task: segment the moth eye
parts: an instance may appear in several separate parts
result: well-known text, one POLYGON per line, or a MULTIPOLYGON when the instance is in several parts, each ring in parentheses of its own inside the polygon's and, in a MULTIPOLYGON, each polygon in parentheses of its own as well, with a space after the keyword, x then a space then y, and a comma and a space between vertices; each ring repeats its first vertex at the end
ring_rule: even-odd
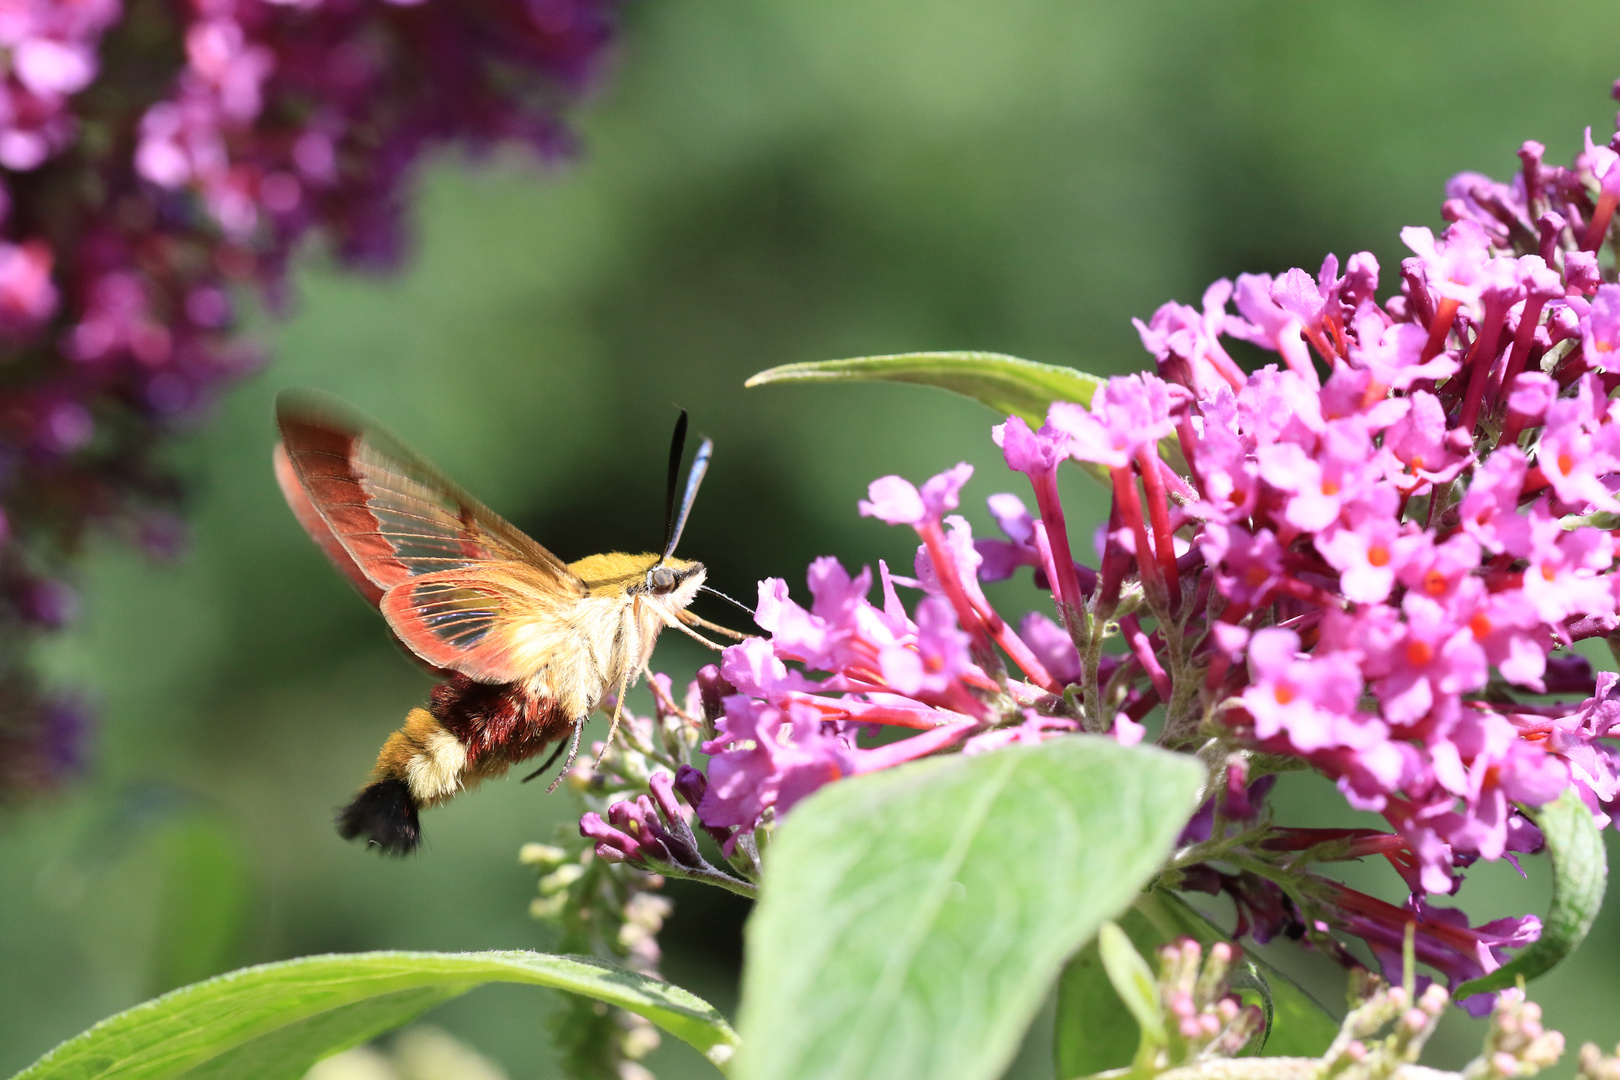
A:
POLYGON ((676 582, 675 573, 666 567, 657 567, 649 573, 649 583, 653 590, 661 593, 669 591, 674 588, 676 582))

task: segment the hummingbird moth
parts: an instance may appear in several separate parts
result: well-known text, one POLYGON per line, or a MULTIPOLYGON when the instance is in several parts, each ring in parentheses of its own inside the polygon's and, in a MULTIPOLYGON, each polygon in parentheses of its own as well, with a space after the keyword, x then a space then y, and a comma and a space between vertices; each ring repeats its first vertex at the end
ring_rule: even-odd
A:
POLYGON ((558 743, 553 762, 566 746, 571 767, 585 721, 611 691, 617 697, 610 743, 626 690, 645 671, 661 628, 672 626, 717 649, 695 626, 741 637, 686 610, 706 581, 704 565, 672 556, 713 450, 706 438, 698 448, 680 502, 675 498, 687 426, 684 410, 677 423, 670 456, 665 545, 659 554, 604 553, 566 563, 469 495, 402 442, 335 399, 309 391, 287 391, 277 398, 276 478, 296 518, 349 582, 379 610, 402 647, 440 678, 426 708, 415 708, 382 746, 369 781, 337 816, 338 832, 347 839, 361 838, 389 854, 408 854, 420 844, 419 812, 558 743))

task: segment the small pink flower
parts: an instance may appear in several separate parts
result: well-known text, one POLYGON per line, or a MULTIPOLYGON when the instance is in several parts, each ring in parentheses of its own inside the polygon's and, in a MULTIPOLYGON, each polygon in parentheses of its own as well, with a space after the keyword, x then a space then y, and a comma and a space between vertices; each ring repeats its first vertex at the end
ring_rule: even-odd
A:
POLYGON ((1009 540, 983 539, 975 540, 975 547, 982 561, 979 571, 981 581, 992 582, 1008 579, 1019 567, 1028 566, 1040 569, 1043 560, 1033 542, 1034 522, 1023 502, 1016 495, 1001 493, 989 497, 987 503, 991 514, 1009 540))
POLYGON ((1219 342, 1228 318, 1224 309, 1232 294, 1232 284, 1223 278, 1210 285, 1203 295, 1201 311, 1176 303, 1162 304, 1146 325, 1139 319, 1132 319, 1144 348, 1160 362, 1161 371, 1173 356, 1189 364, 1193 384, 1200 396, 1214 393, 1221 388, 1242 385, 1242 371, 1219 342))
POLYGON ((841 724, 824 722, 818 712, 807 705, 793 704, 785 709, 739 695, 726 700, 726 713, 717 723, 720 734, 702 747, 711 756, 706 792, 696 811, 706 827, 752 829, 767 806, 784 814, 792 805, 824 784, 855 772, 854 735, 841 724))
POLYGON ((1440 296, 1457 301, 1469 308, 1478 309, 1488 266, 1493 259, 1488 236, 1478 224, 1465 220, 1453 224, 1437 239, 1427 227, 1407 227, 1401 231, 1401 239, 1416 256, 1415 262, 1421 266, 1426 283, 1440 296))
POLYGON ((1545 753, 1540 747, 1519 739, 1512 725, 1498 717, 1485 715, 1466 718, 1451 731, 1448 738, 1431 748, 1435 778, 1446 790, 1462 799, 1464 810, 1436 817, 1434 824, 1455 850, 1495 860, 1508 850, 1508 829, 1516 814, 1513 802, 1536 806, 1552 801, 1569 783, 1568 770, 1559 759, 1545 753))
POLYGON ((959 629, 951 604, 939 597, 926 597, 917 605, 915 642, 908 644, 891 644, 879 652, 879 665, 885 681, 901 694, 914 697, 930 696, 941 697, 973 666, 969 653, 969 637, 959 629))
POLYGON ((1002 450, 1009 469, 1030 474, 1052 471, 1067 455, 1068 436, 1054 428, 1049 420, 1038 432, 1032 431, 1023 419, 1015 416, 992 429, 992 438, 1002 450))
POLYGON ((45 242, 35 240, 18 245, 0 242, 0 331, 16 335, 24 335, 35 330, 56 311, 59 303, 59 294, 52 280, 53 252, 45 242))
POLYGON ((1064 685, 1077 684, 1081 675, 1081 663, 1079 653, 1067 632, 1046 615, 1033 611, 1026 614, 1019 626, 1018 634, 1049 672, 1064 685))
POLYGON ((1283 517, 1293 528, 1306 533, 1320 532, 1337 522, 1350 503, 1364 496, 1375 478, 1368 463, 1346 456, 1331 455, 1315 459, 1300 444, 1282 443, 1259 447, 1256 454, 1261 477, 1271 486, 1289 495, 1283 517))
POLYGON ((1518 513, 1518 502, 1528 468, 1526 460, 1517 447, 1498 447, 1475 471, 1470 484, 1458 508, 1461 527, 1487 551, 1521 557, 1529 553, 1530 533, 1528 521, 1518 513))
POLYGON ((1465 533, 1455 535, 1437 546, 1426 533, 1411 544, 1397 573, 1401 582, 1414 592, 1437 601, 1444 601, 1455 593, 1458 588, 1479 565, 1481 555, 1479 543, 1465 533))
POLYGON ((1068 452, 1073 458, 1116 468, 1125 466, 1140 447, 1151 447, 1174 432, 1174 415, 1191 396, 1184 388, 1166 383, 1152 374, 1115 377, 1096 391, 1089 411, 1070 403, 1054 403, 1044 430, 1068 436, 1068 452))
POLYGON ((1252 535, 1242 528, 1213 521, 1206 523, 1200 542, 1202 552, 1211 565, 1218 567, 1217 586, 1228 600, 1250 608, 1263 603, 1287 576, 1283 562, 1283 549, 1272 532, 1264 529, 1252 535))
POLYGON ((958 507, 961 490, 973 473, 973 467, 965 462, 926 481, 921 490, 901 477, 889 476, 873 481, 869 487, 868 498, 859 503, 859 513, 896 525, 917 525, 929 520, 940 520, 945 513, 958 507))
POLYGON ((1445 412, 1438 399, 1427 391, 1417 390, 1408 398, 1410 406, 1405 416, 1393 424, 1385 434, 1382 449, 1399 464, 1394 467, 1386 466, 1386 475, 1404 490, 1419 492, 1428 484, 1446 484, 1457 478, 1472 460, 1469 454, 1455 452, 1446 443, 1445 412))
POLYGON ((1487 659, 1507 681, 1542 693, 1548 651, 1552 645, 1548 634, 1536 632, 1542 625, 1537 609, 1518 588, 1489 594, 1476 579, 1462 582, 1459 596, 1453 605, 1485 652, 1487 659))
POLYGON ((1441 354, 1424 363, 1422 355, 1428 336, 1427 329, 1408 322, 1390 323, 1374 304, 1366 303, 1355 317, 1356 343, 1347 353, 1350 363, 1364 369, 1371 375, 1375 385, 1386 389, 1405 390, 1418 380, 1440 380, 1453 375, 1460 366, 1455 358, 1441 354))
POLYGON ((1305 753, 1338 744, 1337 732, 1343 720, 1355 716, 1363 683, 1353 658, 1341 654, 1315 658, 1300 656, 1300 639, 1293 631, 1269 627, 1254 634, 1247 650, 1254 681, 1240 699, 1254 721, 1256 737, 1263 741, 1282 735, 1294 752, 1305 753))
POLYGON ((1529 517, 1530 547, 1523 583, 1524 595, 1534 606, 1544 621, 1552 625, 1576 614, 1614 614, 1614 595, 1598 585, 1597 575, 1609 569, 1613 561, 1613 541, 1608 533, 1597 529, 1564 530, 1559 519, 1550 514, 1542 501, 1533 506, 1529 517))
POLYGON ((1347 599, 1361 603, 1377 603, 1387 599, 1394 584, 1396 574, 1412 546, 1411 541, 1402 545, 1401 540, 1409 534, 1394 518, 1368 518, 1356 527, 1335 527, 1315 539, 1315 546, 1326 561, 1340 571, 1340 590, 1347 599))
POLYGON ((1277 352, 1282 356, 1290 371, 1303 379, 1314 390, 1317 386, 1317 379, 1303 336, 1305 324, 1298 315, 1280 305, 1272 298, 1273 280, 1269 275, 1244 275, 1236 278, 1235 301, 1239 315, 1228 319, 1226 329, 1228 335, 1277 352))
POLYGON ((1620 365, 1620 358, 1612 355, 1620 345, 1620 285, 1605 284, 1598 287, 1592 300, 1589 318, 1584 325, 1582 335, 1585 359, 1595 370, 1611 371, 1620 365))
POLYGON ((1368 667, 1385 716, 1397 727, 1413 725, 1429 714, 1430 710, 1443 703, 1449 709, 1458 695, 1484 686, 1489 672, 1485 654, 1469 629, 1459 624, 1446 607, 1424 595, 1408 592, 1401 604, 1404 620, 1395 636, 1368 667))
POLYGON ((16 44, 12 54, 18 79, 34 93, 65 96, 79 92, 94 79, 97 69, 96 57, 84 42, 65 42, 44 38, 31 38, 16 44))

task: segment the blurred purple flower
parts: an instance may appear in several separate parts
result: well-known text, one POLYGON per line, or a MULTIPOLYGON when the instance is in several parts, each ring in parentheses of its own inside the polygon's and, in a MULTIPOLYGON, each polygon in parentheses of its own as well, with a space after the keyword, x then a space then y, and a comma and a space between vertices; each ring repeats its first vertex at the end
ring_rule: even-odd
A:
MULTIPOLYGON (((320 232, 348 265, 393 266, 405 249, 404 213, 414 163, 438 147, 518 142, 549 158, 570 149, 561 113, 600 67, 617 0, 419 0, 177 0, 127 9, 122 0, 15 0, 0 13, 0 306, 0 357, 12 373, 0 397, 0 652, 0 678, 20 672, 31 635, 72 618, 71 594, 61 581, 88 528, 105 526, 157 552, 175 549, 177 485, 158 462, 164 437, 204 412, 222 389, 259 365, 254 350, 235 336, 238 294, 256 288, 276 307, 285 300, 287 265, 305 236, 320 232)), ((26 754, 14 736, 0 746, 0 799, 19 788, 3 756, 26 754)))

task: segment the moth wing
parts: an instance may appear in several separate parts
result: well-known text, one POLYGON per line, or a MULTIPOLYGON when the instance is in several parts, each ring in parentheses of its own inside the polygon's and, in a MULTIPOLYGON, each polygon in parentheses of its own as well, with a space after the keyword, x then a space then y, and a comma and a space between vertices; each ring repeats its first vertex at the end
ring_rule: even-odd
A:
POLYGON ((559 635, 566 633, 573 599, 558 594, 552 578, 529 563, 509 562, 421 574, 394 586, 383 595, 380 608, 391 629, 408 648, 428 664, 490 683, 516 682, 534 675, 553 651, 559 635))
POLYGON ((379 426, 327 396, 308 391, 288 391, 277 397, 277 417, 289 465, 308 501, 360 573, 377 588, 385 591, 426 575, 496 563, 524 563, 556 596, 582 598, 587 592, 584 582, 560 559, 472 497, 424 459, 379 426))
POLYGON ((273 451, 273 463, 277 482, 296 519, 339 571, 372 606, 378 606, 385 591, 369 578, 340 542, 306 493, 294 469, 283 443, 278 442, 273 451))
MULTIPOLYGON (((277 482, 296 519, 339 571, 374 608, 379 606, 385 591, 368 578, 358 564, 339 541, 306 494, 282 443, 278 442, 273 451, 273 462, 277 482)), ((407 657, 437 678, 447 679, 452 672, 424 662, 395 635, 391 635, 396 644, 407 657)))

